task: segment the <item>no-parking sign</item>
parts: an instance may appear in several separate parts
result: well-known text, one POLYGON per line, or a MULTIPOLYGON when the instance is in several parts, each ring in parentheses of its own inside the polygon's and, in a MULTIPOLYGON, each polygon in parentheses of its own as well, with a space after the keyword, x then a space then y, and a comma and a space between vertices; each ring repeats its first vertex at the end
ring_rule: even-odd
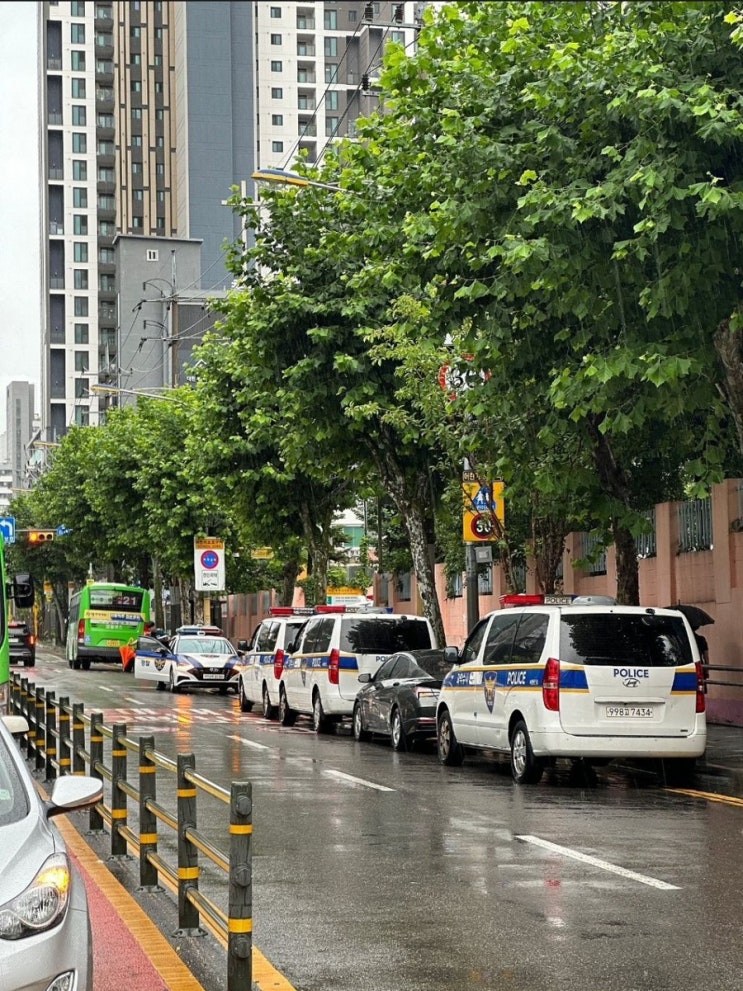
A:
POLYGON ((194 538, 194 554, 195 588, 199 591, 225 591, 225 585, 224 542, 219 538, 213 537, 194 538))

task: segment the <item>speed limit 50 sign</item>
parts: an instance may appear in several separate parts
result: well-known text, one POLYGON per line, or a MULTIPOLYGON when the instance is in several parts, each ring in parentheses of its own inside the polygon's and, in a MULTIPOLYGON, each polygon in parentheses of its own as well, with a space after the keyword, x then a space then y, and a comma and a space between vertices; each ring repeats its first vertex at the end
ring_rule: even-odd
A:
POLYGON ((478 481, 463 481, 463 541, 468 542, 480 542, 495 541, 504 522, 503 481, 482 484, 478 481))

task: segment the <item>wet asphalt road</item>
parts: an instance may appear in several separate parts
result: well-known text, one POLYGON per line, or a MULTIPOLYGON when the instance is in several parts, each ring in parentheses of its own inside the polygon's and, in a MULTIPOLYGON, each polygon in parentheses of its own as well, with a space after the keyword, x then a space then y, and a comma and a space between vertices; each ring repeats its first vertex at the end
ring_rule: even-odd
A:
MULTIPOLYGON (((604 770, 589 786, 562 772, 533 788, 513 786, 505 763, 471 757, 460 770, 439 767, 433 750, 395 755, 386 742, 356 743, 347 731, 318 738, 302 720, 289 730, 256 714, 241 714, 235 696, 215 693, 170 695, 113 668, 98 665, 88 672, 73 672, 57 657, 43 650, 31 678, 47 689, 85 703, 86 712, 103 711, 105 723, 126 722, 128 735, 155 734, 157 748, 168 754, 195 752, 197 772, 227 787, 234 780, 250 780, 253 790, 254 943, 299 991, 502 991, 678 991, 682 989, 743 990, 743 950, 739 939, 743 806, 665 791, 654 776, 604 770)), ((224 951, 203 943, 201 950, 204 987, 211 991, 224 987, 224 951)), ((199 829, 225 832, 226 808, 199 804, 199 829)), ((224 898, 224 886, 204 879, 201 886, 218 900, 224 898)), ((118 865, 120 875, 137 885, 132 866, 118 865)), ((164 916, 161 897, 151 910, 164 916)))

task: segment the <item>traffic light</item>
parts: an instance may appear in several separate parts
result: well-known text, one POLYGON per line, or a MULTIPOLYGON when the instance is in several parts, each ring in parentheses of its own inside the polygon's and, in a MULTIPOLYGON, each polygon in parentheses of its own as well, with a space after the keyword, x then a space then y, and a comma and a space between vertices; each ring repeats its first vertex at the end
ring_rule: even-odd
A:
POLYGON ((39 546, 54 540, 55 536, 55 530, 37 529, 29 529, 26 534, 26 541, 29 546, 39 546))

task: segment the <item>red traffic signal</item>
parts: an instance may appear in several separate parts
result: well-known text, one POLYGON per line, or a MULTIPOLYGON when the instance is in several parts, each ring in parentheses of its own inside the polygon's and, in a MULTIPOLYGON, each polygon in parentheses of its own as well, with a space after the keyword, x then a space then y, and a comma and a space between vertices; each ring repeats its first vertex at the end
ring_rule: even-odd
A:
POLYGON ((55 536, 55 530, 35 529, 29 529, 26 534, 26 541, 29 546, 38 546, 54 540, 55 536))

